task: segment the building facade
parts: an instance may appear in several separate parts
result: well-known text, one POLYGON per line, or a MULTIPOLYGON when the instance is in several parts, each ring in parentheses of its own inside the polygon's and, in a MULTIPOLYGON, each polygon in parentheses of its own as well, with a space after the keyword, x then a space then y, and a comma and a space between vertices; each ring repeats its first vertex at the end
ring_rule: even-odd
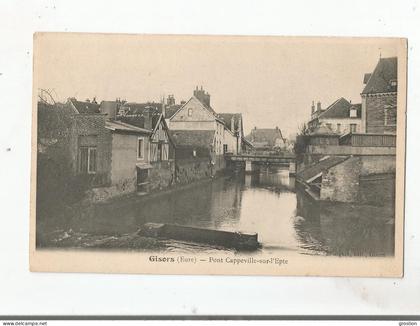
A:
POLYGON ((281 150, 285 150, 287 146, 286 141, 283 137, 281 131, 278 127, 272 129, 266 128, 260 128, 254 127, 251 132, 247 137, 247 139, 252 145, 255 150, 264 151, 281 150))
POLYGON ((118 120, 118 110, 124 105, 115 101, 104 101, 100 105, 96 103, 76 101, 75 99, 69 99, 67 106, 73 109, 69 149, 74 175, 87 183, 88 193, 92 201, 102 201, 114 197, 139 191, 148 192, 164 188, 174 184, 174 150, 163 115, 147 109, 141 114, 128 115, 127 121, 118 120))
POLYGON ((324 110, 321 109, 321 105, 319 101, 316 110, 313 102, 312 104, 311 111, 311 119, 307 125, 311 133, 319 133, 319 129, 324 131, 338 134, 355 133, 361 132, 362 128, 362 121, 361 117, 362 113, 362 104, 353 104, 344 98, 339 98, 324 110))
POLYGON ((365 86, 361 94, 362 100, 362 132, 369 133, 388 133, 395 134, 397 123, 397 90, 398 86, 397 69, 398 62, 396 57, 381 58, 372 73, 366 74, 364 80, 365 86))
POLYGON ((224 115, 218 115, 210 104, 210 95, 201 88, 196 87, 191 98, 176 111, 169 120, 169 129, 172 131, 213 131, 211 150, 214 161, 213 162, 216 171, 221 170, 225 168, 224 154, 229 153, 236 153, 241 146, 238 146, 238 135, 242 135, 242 116, 237 115, 228 122, 223 119, 224 115), (231 124, 233 120, 233 131, 231 124))

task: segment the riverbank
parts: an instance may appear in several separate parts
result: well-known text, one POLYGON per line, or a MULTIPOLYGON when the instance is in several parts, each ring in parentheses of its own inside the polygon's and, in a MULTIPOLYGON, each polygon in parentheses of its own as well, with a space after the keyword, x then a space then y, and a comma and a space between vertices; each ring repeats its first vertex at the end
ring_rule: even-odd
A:
POLYGON ((187 242, 143 237, 136 234, 138 228, 147 223, 161 223, 217 230, 250 233, 256 233, 263 247, 257 252, 275 254, 283 252, 311 255, 352 256, 393 256, 394 228, 392 208, 367 205, 314 201, 304 192, 295 188, 294 178, 290 177, 287 169, 275 171, 266 171, 257 175, 228 175, 213 179, 202 180, 198 182, 143 196, 125 197, 105 203, 89 205, 43 221, 37 224, 37 248, 51 249, 110 250, 157 252, 186 252, 191 253, 228 252, 224 248, 187 242))

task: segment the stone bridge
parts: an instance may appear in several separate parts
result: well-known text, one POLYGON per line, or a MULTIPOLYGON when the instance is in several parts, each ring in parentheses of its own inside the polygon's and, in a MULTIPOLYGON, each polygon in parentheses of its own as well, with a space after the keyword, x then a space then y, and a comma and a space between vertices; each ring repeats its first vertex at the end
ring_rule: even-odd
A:
POLYGON ((228 162, 239 165, 243 162, 245 163, 245 172, 250 173, 259 169, 260 166, 274 165, 281 166, 288 166, 290 174, 296 174, 296 156, 292 153, 284 153, 276 155, 272 155, 253 153, 244 153, 235 155, 231 154, 226 154, 224 159, 228 162))

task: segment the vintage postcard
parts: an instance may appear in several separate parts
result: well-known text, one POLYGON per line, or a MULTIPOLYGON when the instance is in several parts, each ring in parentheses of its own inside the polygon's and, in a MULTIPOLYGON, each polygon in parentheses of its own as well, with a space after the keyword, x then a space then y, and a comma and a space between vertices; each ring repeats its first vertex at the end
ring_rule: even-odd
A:
POLYGON ((36 33, 34 37, 33 107, 30 259, 30 271, 177 274, 286 275, 403 277, 404 182, 407 39, 373 38, 164 35, 132 35, 65 33, 36 33))

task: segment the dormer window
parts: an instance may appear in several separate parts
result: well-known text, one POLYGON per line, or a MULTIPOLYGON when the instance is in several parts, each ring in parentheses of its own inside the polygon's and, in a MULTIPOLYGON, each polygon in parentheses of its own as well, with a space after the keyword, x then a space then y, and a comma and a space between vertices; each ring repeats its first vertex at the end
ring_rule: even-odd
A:
POLYGON ((350 118, 357 118, 357 109, 353 108, 351 108, 350 111, 350 118))

